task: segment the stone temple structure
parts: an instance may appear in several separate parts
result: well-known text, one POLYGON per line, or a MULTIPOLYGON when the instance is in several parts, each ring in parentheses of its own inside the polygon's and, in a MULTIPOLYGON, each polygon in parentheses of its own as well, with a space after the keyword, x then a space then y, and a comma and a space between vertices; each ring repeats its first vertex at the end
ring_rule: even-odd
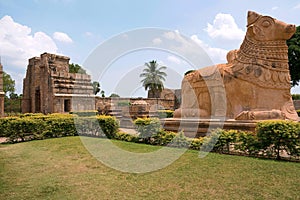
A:
POLYGON ((91 85, 91 75, 74 73, 69 73, 69 62, 70 58, 63 56, 48 53, 44 53, 37 57, 32 57, 29 61, 25 79, 23 81, 23 88, 22 111, 24 113, 42 113, 46 114, 51 113, 62 113, 71 111, 90 110, 95 110, 95 106, 92 83, 91 85))
POLYGON ((226 119, 246 120, 285 119, 298 121, 298 116, 294 107, 290 92, 290 78, 288 60, 288 48, 286 42, 296 31, 295 25, 287 24, 269 16, 264 16, 249 10, 247 20, 247 31, 244 40, 239 49, 230 51, 227 55, 227 59, 228 63, 213 66, 200 69, 186 75, 182 82, 182 99, 181 108, 175 111, 174 116, 178 118, 191 118, 206 119, 222 117, 226 119))

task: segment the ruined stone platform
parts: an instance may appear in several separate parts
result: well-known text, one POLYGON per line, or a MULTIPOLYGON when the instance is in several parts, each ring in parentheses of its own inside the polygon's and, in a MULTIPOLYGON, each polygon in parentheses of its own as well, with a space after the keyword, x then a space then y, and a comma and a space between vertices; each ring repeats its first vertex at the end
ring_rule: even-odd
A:
POLYGON ((165 130, 170 131, 177 132, 184 131, 185 136, 190 137, 200 137, 204 136, 213 129, 220 128, 228 130, 230 129, 235 130, 249 131, 254 132, 255 130, 257 121, 247 120, 244 121, 240 120, 235 120, 229 119, 231 120, 213 119, 192 119, 170 118, 164 118, 166 119, 161 119, 162 125, 165 130))

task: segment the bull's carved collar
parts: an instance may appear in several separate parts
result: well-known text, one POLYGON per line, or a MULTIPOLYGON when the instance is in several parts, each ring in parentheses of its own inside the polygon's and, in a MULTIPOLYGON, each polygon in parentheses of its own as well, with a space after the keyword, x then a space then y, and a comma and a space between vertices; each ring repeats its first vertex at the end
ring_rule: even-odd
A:
POLYGON ((237 53, 237 61, 241 63, 248 64, 257 64, 262 66, 271 70, 280 71, 287 71, 287 73, 289 68, 288 63, 288 48, 285 40, 271 41, 258 41, 254 40, 249 37, 246 36, 238 52, 237 53))
POLYGON ((290 78, 288 62, 288 48, 284 40, 280 41, 255 41, 250 38, 246 36, 240 48, 237 52, 237 55, 233 63, 225 69, 221 70, 226 77, 226 75, 237 77, 246 81, 265 88, 290 89, 290 78))

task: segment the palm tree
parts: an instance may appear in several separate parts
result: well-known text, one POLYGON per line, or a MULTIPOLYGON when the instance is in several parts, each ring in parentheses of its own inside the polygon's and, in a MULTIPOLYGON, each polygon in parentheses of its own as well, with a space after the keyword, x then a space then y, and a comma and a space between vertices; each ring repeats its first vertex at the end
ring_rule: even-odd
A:
POLYGON ((149 94, 148 97, 160 98, 159 97, 160 93, 164 88, 163 81, 165 81, 165 76, 166 78, 167 74, 161 70, 165 70, 167 68, 164 66, 159 66, 159 64, 154 60, 153 60, 148 63, 145 63, 145 69, 143 69, 143 73, 140 74, 140 77, 143 78, 141 81, 145 90, 149 90, 149 94))

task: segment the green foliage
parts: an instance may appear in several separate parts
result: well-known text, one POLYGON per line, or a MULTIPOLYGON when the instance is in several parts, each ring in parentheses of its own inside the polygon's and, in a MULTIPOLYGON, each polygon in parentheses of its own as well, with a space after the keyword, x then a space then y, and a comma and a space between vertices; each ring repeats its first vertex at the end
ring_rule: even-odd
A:
POLYGON ((201 146, 202 146, 204 141, 204 137, 200 137, 202 138, 197 138, 189 139, 190 141, 190 147, 188 148, 195 150, 200 150, 201 146))
POLYGON ((118 121, 117 121, 115 117, 111 116, 110 116, 101 115, 96 117, 98 123, 101 128, 101 132, 103 132, 104 133, 106 137, 110 139, 115 138, 117 131, 118 133, 119 126, 120 126, 118 121))
POLYGON ((172 118, 173 116, 174 111, 170 110, 158 110, 158 117, 161 118, 172 118))
POLYGON ((69 64, 69 73, 73 73, 86 74, 86 70, 83 69, 83 67, 77 64, 71 63, 73 64, 69 64))
POLYGON ((182 131, 177 134, 176 135, 171 142, 171 143, 168 144, 168 146, 182 148, 188 148, 190 143, 190 142, 186 136, 185 136, 183 131, 182 131))
POLYGON ((150 141, 151 141, 151 144, 156 145, 164 146, 169 144, 176 136, 176 133, 168 131, 167 131, 160 129, 157 133, 153 134, 150 141))
POLYGON ((230 146, 234 143, 236 142, 236 138, 238 131, 234 130, 215 129, 211 132, 210 136, 206 137, 203 142, 203 149, 204 151, 208 151, 213 150, 222 153, 230 153, 230 146))
POLYGON ((270 156, 274 156, 278 159, 281 159, 280 153, 284 150, 289 155, 299 156, 300 152, 300 124, 297 122, 278 120, 269 121, 259 122, 257 126, 257 138, 260 146, 266 155, 270 156))
POLYGON ((125 133, 123 132, 117 132, 115 138, 115 139, 128 142, 137 142, 139 141, 139 137, 137 135, 125 133))
POLYGON ((100 90, 100 83, 96 81, 94 81, 92 82, 93 92, 95 96, 98 92, 100 92, 101 88, 100 90))
POLYGON ((102 90, 100 93, 101 93, 101 97, 105 97, 105 91, 102 90))
POLYGON ((249 155, 256 155, 259 153, 260 147, 256 134, 256 133, 249 132, 239 131, 237 135, 237 141, 236 139, 235 149, 243 152, 249 155))
POLYGON ((152 95, 149 95, 152 97, 159 98, 160 91, 161 92, 164 88, 163 80, 164 82, 167 75, 163 70, 167 69, 166 68, 165 66, 159 66, 159 64, 154 60, 153 60, 148 63, 145 63, 145 67, 147 67, 143 69, 143 73, 140 74, 140 77, 143 78, 141 81, 145 90, 148 90, 152 92, 152 95))
POLYGON ((2 137, 8 137, 11 142, 27 141, 29 140, 51 138, 55 137, 74 136, 79 134, 95 136, 105 136, 108 138, 114 138, 119 128, 119 123, 114 117, 108 116, 80 117, 74 115, 68 114, 53 114, 49 115, 35 114, 23 114, 18 117, 14 117, 0 118, 0 132, 2 137))
POLYGON ((110 96, 110 97, 114 97, 115 98, 120 97, 118 94, 114 93, 113 92, 110 96))
POLYGON ((289 67, 291 78, 291 82, 292 86, 297 86, 300 79, 300 74, 299 70, 300 66, 300 26, 298 26, 296 30, 296 32, 288 41, 287 39, 288 51, 289 67))
POLYGON ((3 90, 5 94, 7 97, 11 95, 9 94, 13 94, 15 91, 15 80, 12 79, 10 75, 3 71, 3 90))
POLYGON ((10 93, 8 98, 6 95, 4 98, 4 108, 6 115, 6 116, 11 115, 16 115, 16 114, 21 112, 21 106, 22 96, 18 96, 18 94, 10 93))
POLYGON ((131 105, 130 101, 119 101, 118 103, 117 101, 117 106, 120 107, 126 107, 131 105))
POLYGON ((300 100, 300 94, 292 94, 292 99, 295 100, 300 100))
POLYGON ((161 126, 160 122, 158 118, 137 118, 134 122, 136 129, 139 133, 139 137, 144 139, 145 141, 149 142, 149 140, 153 135, 158 133, 161 127, 161 126))

